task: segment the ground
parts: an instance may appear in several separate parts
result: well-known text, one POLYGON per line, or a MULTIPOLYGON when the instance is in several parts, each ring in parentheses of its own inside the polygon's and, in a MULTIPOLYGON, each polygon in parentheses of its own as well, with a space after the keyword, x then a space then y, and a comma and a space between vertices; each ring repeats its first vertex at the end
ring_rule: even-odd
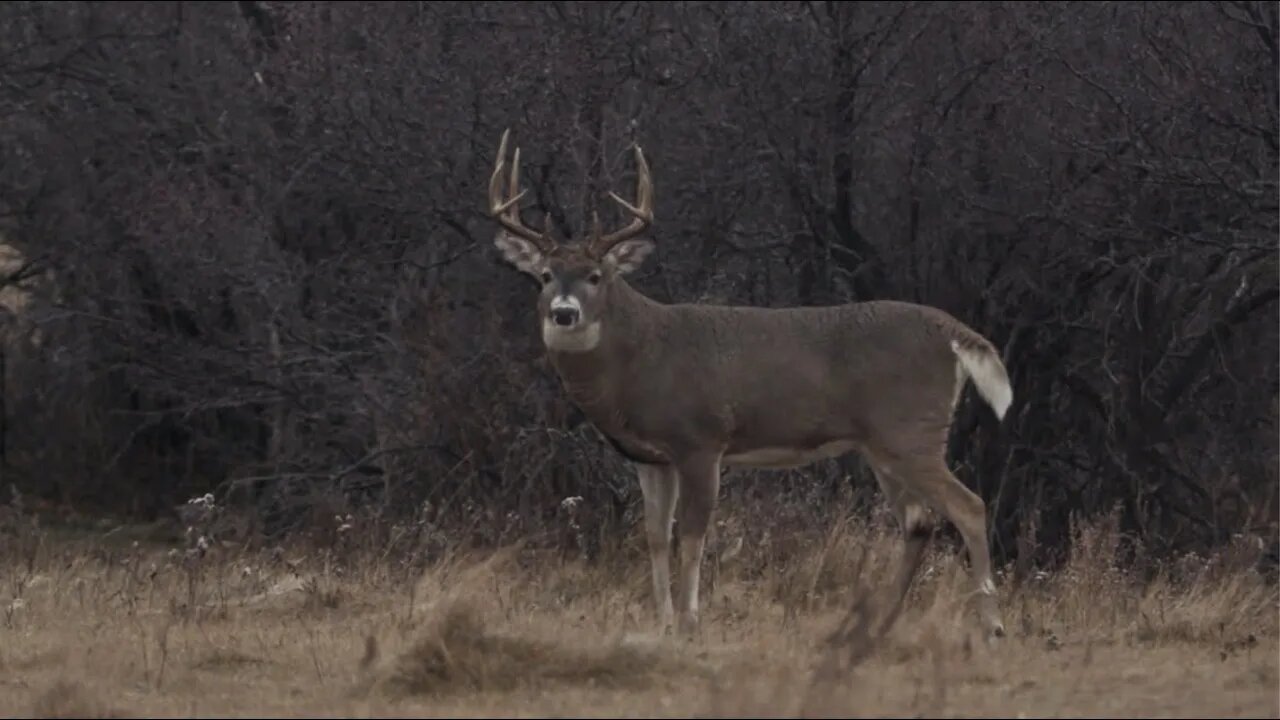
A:
POLYGON ((854 666, 822 666, 824 641, 858 599, 878 587, 898 552, 892 527, 836 525, 788 543, 748 534, 715 542, 704 570, 702 635, 691 640, 654 636, 644 540, 634 534, 611 555, 588 558, 516 544, 493 551, 432 553, 285 549, 240 550, 215 544, 202 554, 98 537, 63 539, 49 533, 12 532, 0 576, 0 704, 6 716, 63 717, 232 716, 350 717, 425 716, 717 716, 1280 717, 1277 587, 1257 571, 1244 550, 1185 560, 1141 574, 1116 567, 1117 543, 1104 531, 1083 533, 1070 561, 1055 571, 1000 576, 1001 603, 1010 635, 992 647, 977 634, 963 602, 963 559, 952 544, 936 541, 901 619, 881 641, 859 648, 841 646, 837 659, 858 648, 869 654, 854 666))

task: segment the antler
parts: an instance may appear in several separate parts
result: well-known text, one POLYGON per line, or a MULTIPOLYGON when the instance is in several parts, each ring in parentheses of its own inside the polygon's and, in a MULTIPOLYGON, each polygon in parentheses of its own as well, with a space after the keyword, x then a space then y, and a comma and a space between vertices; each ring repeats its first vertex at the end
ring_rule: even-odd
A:
POLYGON ((600 235, 597 231, 595 245, 593 249, 597 256, 602 256, 617 244, 642 233, 649 227, 653 220, 652 195, 652 184, 649 170, 640 147, 635 145, 635 157, 637 165, 637 204, 633 206, 611 191, 611 197, 633 216, 632 222, 624 228, 607 235, 600 235))
POLYGON ((524 225, 519 216, 519 202, 528 190, 519 190, 519 147, 515 149, 509 183, 508 198, 504 200, 501 195, 501 175, 504 165, 509 133, 509 127, 503 133, 497 158, 489 186, 489 212, 507 231, 532 242, 544 253, 550 253, 554 244, 546 234, 538 232, 524 225))

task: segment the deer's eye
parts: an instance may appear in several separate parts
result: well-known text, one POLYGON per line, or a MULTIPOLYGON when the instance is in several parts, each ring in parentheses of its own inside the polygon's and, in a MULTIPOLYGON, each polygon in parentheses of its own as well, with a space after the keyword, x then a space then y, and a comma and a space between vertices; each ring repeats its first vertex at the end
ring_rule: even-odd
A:
POLYGON ((543 284, 549 284, 552 280, 552 274, 548 271, 543 271, 540 277, 543 284))
POLYGON ((592 272, 588 277, 588 282, 592 285, 598 285, 601 280, 601 276, 599 272, 592 272))

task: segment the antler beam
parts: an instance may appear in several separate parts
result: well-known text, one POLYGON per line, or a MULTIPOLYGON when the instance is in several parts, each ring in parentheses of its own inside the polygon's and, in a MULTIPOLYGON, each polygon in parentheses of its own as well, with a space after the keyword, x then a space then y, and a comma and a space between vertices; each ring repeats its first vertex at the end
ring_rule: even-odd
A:
POLYGON ((631 204, 611 191, 609 196, 634 217, 630 224, 622 229, 606 235, 596 235, 596 242, 593 250, 596 257, 601 257, 617 244, 643 233, 653 223, 653 208, 652 183, 649 169, 640 147, 635 145, 635 159, 637 166, 637 178, 636 205, 631 204))
POLYGON ((505 200, 501 192, 502 176, 509 137, 509 128, 503 133, 497 158, 489 186, 489 212, 508 232, 532 242, 544 253, 550 253, 554 247, 554 243, 545 233, 536 231, 524 225, 519 216, 519 202, 528 191, 519 189, 519 165, 520 151, 518 146, 514 152, 507 196, 505 200))

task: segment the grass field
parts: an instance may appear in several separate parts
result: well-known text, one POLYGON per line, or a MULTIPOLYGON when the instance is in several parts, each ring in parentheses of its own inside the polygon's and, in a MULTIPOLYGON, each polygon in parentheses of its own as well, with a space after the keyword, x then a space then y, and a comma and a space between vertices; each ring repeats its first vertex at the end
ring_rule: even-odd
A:
POLYGON ((704 566, 702 635, 688 642, 652 634, 648 563, 641 534, 634 532, 610 554, 587 561, 555 551, 513 546, 492 553, 427 553, 387 547, 242 551, 215 545, 202 555, 98 533, 65 537, 10 522, 0 583, 0 711, 6 716, 65 717, 231 716, 731 716, 1280 717, 1277 588, 1256 572, 1256 552, 1246 542, 1212 558, 1190 558, 1138 575, 1115 567, 1119 538, 1103 524, 1081 530, 1065 568, 999 580, 1008 638, 990 647, 973 630, 963 603, 963 563, 955 545, 936 539, 901 619, 860 664, 818 674, 824 640, 857 598, 889 573, 899 548, 892 527, 833 523, 784 538, 722 529, 704 566))

